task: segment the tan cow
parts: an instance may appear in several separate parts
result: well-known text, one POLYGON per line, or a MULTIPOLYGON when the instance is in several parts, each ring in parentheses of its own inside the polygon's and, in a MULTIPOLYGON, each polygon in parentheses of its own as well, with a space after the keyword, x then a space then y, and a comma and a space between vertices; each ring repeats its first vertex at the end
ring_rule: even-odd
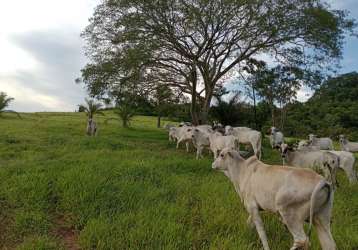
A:
POLYGON ((258 233, 265 250, 269 250, 268 240, 265 232, 262 220, 259 213, 260 210, 270 211, 280 215, 283 221, 294 238, 294 243, 291 250, 303 248, 308 249, 309 237, 312 225, 314 224, 323 250, 336 250, 336 245, 331 233, 330 225, 334 191, 331 185, 321 176, 309 169, 304 169, 282 166, 268 165, 260 161, 254 155, 245 161, 236 150, 224 149, 212 165, 212 169, 221 170, 230 179, 244 204, 245 207, 249 214, 249 221, 252 221, 256 227, 258 233), (304 224, 305 220, 309 220, 309 232, 307 237, 304 230, 304 224))

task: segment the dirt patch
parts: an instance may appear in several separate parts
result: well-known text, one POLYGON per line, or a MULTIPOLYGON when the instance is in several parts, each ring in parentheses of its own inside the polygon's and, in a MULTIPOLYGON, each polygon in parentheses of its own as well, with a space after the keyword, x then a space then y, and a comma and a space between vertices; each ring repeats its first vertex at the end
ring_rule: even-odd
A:
POLYGON ((67 250, 79 250, 81 249, 78 243, 78 235, 79 237, 78 231, 77 231, 73 228, 72 228, 67 225, 65 217, 59 217, 55 220, 55 224, 54 228, 53 233, 56 238, 60 239, 62 243, 67 250))

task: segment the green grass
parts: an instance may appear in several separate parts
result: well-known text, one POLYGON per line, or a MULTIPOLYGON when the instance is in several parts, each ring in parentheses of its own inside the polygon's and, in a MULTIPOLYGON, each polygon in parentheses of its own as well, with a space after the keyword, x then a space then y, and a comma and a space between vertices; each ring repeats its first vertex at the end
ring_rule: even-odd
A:
MULTIPOLYGON (((212 155, 207 155, 203 160, 195 160, 195 153, 186 154, 184 149, 176 150, 174 144, 168 142, 165 130, 155 128, 156 120, 152 117, 136 117, 130 129, 123 129, 118 122, 113 121, 105 126, 103 117, 99 118, 99 137, 92 138, 85 136, 86 121, 83 114, 75 113, 40 113, 38 114, 23 114, 23 120, 7 115, 0 119, 0 249, 67 249, 69 244, 77 244, 83 249, 243 249, 260 249, 261 245, 255 230, 250 229, 246 224, 247 214, 231 184, 224 175, 211 169, 212 155), (60 230, 75 234, 69 238, 60 230)), ((332 230, 339 249, 351 250, 358 245, 358 185, 349 185, 344 173, 339 173, 340 187, 335 196, 335 200, 332 230)), ((271 249, 289 249, 292 243, 291 236, 276 216, 269 213, 262 213, 271 249)), ((279 154, 270 149, 265 140, 263 160, 269 163, 280 163, 279 154)), ((317 238, 313 233, 312 242, 312 249, 319 249, 317 238)))

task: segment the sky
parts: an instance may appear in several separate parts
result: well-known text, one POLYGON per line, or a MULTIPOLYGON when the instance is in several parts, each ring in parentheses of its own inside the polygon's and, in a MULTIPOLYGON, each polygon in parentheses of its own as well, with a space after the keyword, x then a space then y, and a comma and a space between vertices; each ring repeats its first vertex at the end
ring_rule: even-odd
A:
MULTIPOLYGON (((88 18, 92 15, 93 11, 99 0, 1 0, 0 5, 0 89, 16 99, 8 108, 21 112, 58 111, 74 111, 79 103, 83 103, 86 96, 86 92, 83 86, 75 83, 74 79, 80 76, 80 69, 87 63, 84 54, 84 41, 80 38, 80 34, 88 23, 88 18)), ((347 73, 358 69, 358 40, 354 38, 347 38, 344 48, 341 73, 347 73)), ((350 10, 350 16, 358 19, 358 7, 357 0, 328 0, 334 8, 350 10)), ((298 94, 298 99, 303 101, 307 99, 311 92, 307 89, 302 89, 298 94)))

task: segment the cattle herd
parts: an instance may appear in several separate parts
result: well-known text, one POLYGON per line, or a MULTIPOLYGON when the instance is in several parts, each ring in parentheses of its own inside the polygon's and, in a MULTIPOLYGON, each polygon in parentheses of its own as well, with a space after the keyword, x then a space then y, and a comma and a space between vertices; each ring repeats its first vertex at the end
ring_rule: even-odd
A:
POLYGON ((177 142, 177 148, 184 142, 188 153, 191 143, 196 149, 196 158, 203 157, 203 149, 208 148, 214 155, 213 169, 223 172, 233 184, 235 189, 249 214, 247 223, 255 227, 265 250, 270 249, 259 211, 264 210, 273 212, 279 215, 293 237, 294 242, 291 249, 308 249, 310 232, 313 224, 316 228, 320 243, 323 250, 332 250, 337 248, 331 233, 330 226, 334 192, 338 186, 336 175, 338 169, 343 169, 351 183, 357 182, 357 175, 354 169, 355 158, 352 152, 358 152, 358 143, 349 142, 342 134, 339 139, 342 151, 334 151, 331 138, 319 138, 311 133, 307 140, 301 141, 295 145, 289 145, 285 143, 283 133, 274 127, 270 129, 269 136, 271 147, 277 149, 282 157, 282 165, 268 165, 261 161, 261 150, 262 136, 261 132, 245 127, 239 127, 223 126, 219 124, 193 126, 188 123, 181 123, 178 127, 168 126, 169 134, 169 140, 177 142), (254 155, 250 156, 249 152, 240 150, 240 144, 251 147, 254 155), (307 236, 304 230, 304 221, 310 222, 307 236))

